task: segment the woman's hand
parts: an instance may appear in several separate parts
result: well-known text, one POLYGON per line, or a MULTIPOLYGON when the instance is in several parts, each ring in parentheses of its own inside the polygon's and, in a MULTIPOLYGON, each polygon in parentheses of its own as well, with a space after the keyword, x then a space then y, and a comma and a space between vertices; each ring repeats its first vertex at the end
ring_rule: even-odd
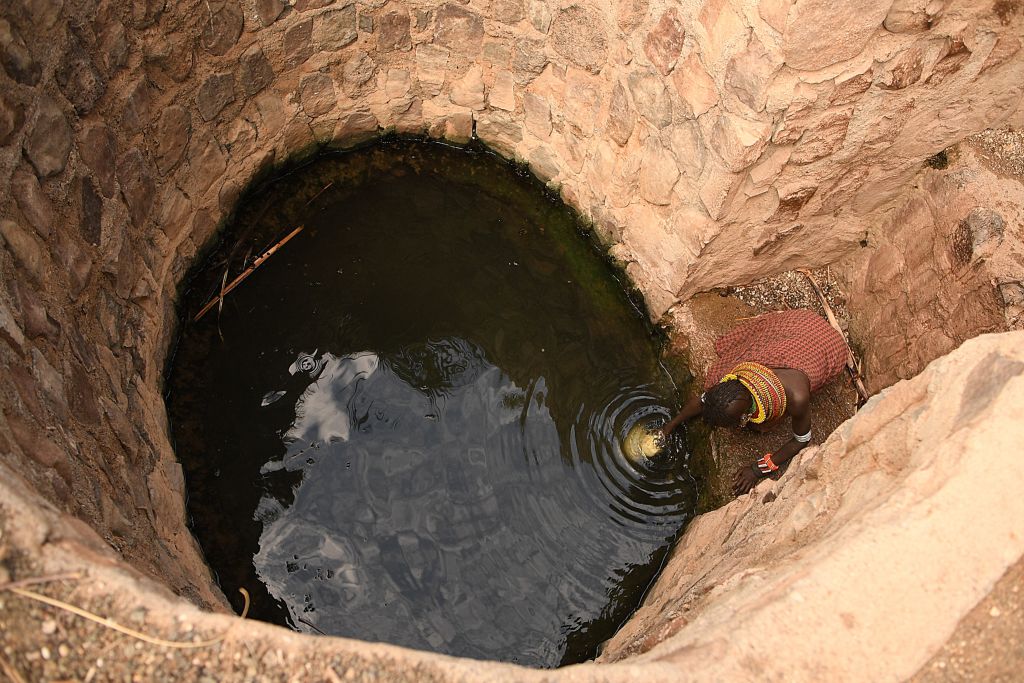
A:
POLYGON ((756 465, 746 465, 738 468, 735 473, 733 481, 733 491, 736 496, 742 495, 748 493, 756 484, 761 477, 753 471, 756 465))

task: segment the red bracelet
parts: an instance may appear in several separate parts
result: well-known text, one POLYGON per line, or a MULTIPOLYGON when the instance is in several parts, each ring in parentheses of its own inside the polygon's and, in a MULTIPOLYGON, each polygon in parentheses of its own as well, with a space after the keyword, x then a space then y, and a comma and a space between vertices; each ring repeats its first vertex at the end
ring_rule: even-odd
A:
POLYGON ((779 468, 772 460, 772 453, 767 453, 757 461, 757 468, 761 473, 766 475, 778 470, 779 468))

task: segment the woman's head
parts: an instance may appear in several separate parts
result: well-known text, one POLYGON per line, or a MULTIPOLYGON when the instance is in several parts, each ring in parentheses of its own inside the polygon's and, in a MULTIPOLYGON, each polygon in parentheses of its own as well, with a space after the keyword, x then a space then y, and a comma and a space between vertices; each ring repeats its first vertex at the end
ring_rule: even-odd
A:
POLYGON ((734 427, 742 426, 744 416, 748 414, 752 403, 752 398, 750 393, 739 380, 734 379, 717 384, 706 392, 703 397, 702 419, 711 426, 734 427))

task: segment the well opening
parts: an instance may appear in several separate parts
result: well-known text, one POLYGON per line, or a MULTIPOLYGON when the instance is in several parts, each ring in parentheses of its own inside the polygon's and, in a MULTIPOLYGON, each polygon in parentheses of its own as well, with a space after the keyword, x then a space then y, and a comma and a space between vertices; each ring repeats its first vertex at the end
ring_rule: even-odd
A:
POLYGON ((664 454, 652 460, 629 448, 631 432, 667 421, 680 397, 662 362, 660 337, 586 236, 580 217, 546 193, 543 185, 483 148, 459 149, 419 140, 390 141, 317 159, 245 194, 218 247, 197 267, 181 303, 182 328, 167 375, 170 432, 185 472, 192 528, 228 597, 244 586, 252 597, 250 616, 306 632, 381 641, 450 654, 550 667, 589 660, 639 603, 673 541, 695 510, 697 490, 681 429, 664 454), (198 322, 192 317, 225 286, 298 225, 304 227, 198 322))
POLYGON ((359 677, 395 680, 511 679, 674 680, 901 678, 919 669, 1024 548, 1012 522, 1020 517, 1019 421, 1009 395, 1020 390, 1019 334, 976 336, 1020 327, 1024 318, 1019 170, 992 168, 962 140, 976 132, 1024 127, 1020 4, 974 0, 873 2, 701 0, 692 3, 519 0, 424 3, 412 1, 25 0, 0 7, 0 501, 0 582, 73 574, 38 590, 170 639, 234 636, 181 657, 119 639, 123 636, 0 590, 3 660, 28 680, 102 678, 114 660, 127 667, 108 677, 187 678, 203 667, 212 678, 359 677), (349 146, 391 131, 460 143, 476 139, 527 166, 591 223, 598 240, 641 293, 651 317, 697 343, 694 295, 799 268, 830 267, 849 296, 851 334, 861 346, 870 390, 885 392, 780 480, 691 522, 641 609, 596 663, 552 673, 343 639, 309 638, 256 622, 236 624, 186 525, 184 477, 170 446, 160 378, 173 335, 179 284, 249 183, 304 150, 349 146), (925 168, 925 160, 948 148, 947 168, 925 168), (779 633, 772 658, 762 656, 765 632, 779 633), (883 558, 886 572, 860 571, 883 558))

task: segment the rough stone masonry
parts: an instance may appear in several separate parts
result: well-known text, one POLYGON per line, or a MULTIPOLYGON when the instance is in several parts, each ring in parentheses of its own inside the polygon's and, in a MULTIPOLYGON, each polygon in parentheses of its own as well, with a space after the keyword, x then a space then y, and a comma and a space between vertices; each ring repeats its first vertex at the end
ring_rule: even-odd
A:
MULTIPOLYGON (((73 565, 92 576, 115 568, 121 584, 103 584, 122 609, 162 585, 198 605, 221 611, 226 605, 185 525, 183 477, 171 451, 160 390, 163 360, 174 328, 177 286, 248 183, 286 161, 325 147, 344 147, 391 130, 461 142, 476 137, 508 157, 523 160, 590 221, 602 242, 643 292, 654 319, 694 293, 799 266, 824 266, 848 254, 903 206, 923 160, 970 134, 1000 124, 1024 125, 1023 15, 1017 2, 890 0, 728 0, 585 2, 533 0, 426 2, 315 0, 183 0, 13 0, 0 7, 0 267, 0 461, 5 475, 0 520, 31 520, 0 538, 7 563, 47 572, 73 565)), ((678 679, 680 672, 670 656, 616 667, 614 676, 678 679)), ((336 645, 374 657, 431 658, 368 645, 336 645)), ((11 646, 16 667, 34 666, 27 639, 11 646)), ((305 640, 266 627, 268 641, 302 649, 305 640)), ((183 601, 163 594, 159 607, 169 615, 190 613, 183 601)), ((721 660, 731 646, 722 640, 705 652, 721 660)), ((724 620, 742 612, 714 611, 724 620)))

